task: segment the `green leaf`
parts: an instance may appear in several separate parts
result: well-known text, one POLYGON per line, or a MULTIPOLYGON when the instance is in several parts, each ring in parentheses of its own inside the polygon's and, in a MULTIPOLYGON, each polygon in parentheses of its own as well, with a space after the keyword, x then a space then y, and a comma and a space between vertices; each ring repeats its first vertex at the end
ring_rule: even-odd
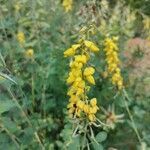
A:
POLYGON ((105 141, 107 137, 107 133, 103 131, 101 132, 99 132, 96 136, 96 140, 97 142, 101 142, 105 141))
POLYGON ((73 138, 72 137, 72 142, 70 144, 69 143, 68 150, 79 150, 80 146, 80 136, 78 136, 73 138))
POLYGON ((100 144, 96 144, 95 141, 92 145, 94 149, 95 150, 103 150, 103 146, 100 144))
POLYGON ((0 107, 0 114, 4 113, 4 112, 8 111, 13 107, 16 105, 11 101, 7 100, 8 101, 1 101, 0 104, 1 102, 0 107))

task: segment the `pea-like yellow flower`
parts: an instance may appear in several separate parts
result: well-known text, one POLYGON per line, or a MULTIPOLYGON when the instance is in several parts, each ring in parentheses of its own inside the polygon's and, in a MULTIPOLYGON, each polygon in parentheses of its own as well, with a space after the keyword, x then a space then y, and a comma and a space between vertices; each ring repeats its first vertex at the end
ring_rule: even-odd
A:
POLYGON ((96 70, 92 67, 88 67, 86 68, 85 68, 84 72, 84 76, 86 76, 93 75, 95 71, 96 70))
POLYGON ((96 106, 97 104, 97 100, 98 99, 94 98, 93 99, 92 98, 90 102, 91 106, 96 106))
POLYGON ((75 62, 81 63, 84 64, 87 62, 87 58, 86 55, 76 55, 75 58, 75 62))
POLYGON ((65 57, 72 56, 75 54, 75 49, 71 48, 67 49, 64 53, 64 55, 65 57))
POLYGON ((99 51, 99 49, 93 42, 86 40, 84 42, 85 46, 91 50, 91 51, 95 52, 99 51))
POLYGON ((81 109, 82 110, 83 109, 85 104, 84 101, 79 100, 77 103, 77 107, 81 109))
POLYGON ((25 36, 23 32, 18 32, 17 37, 18 42, 21 44, 25 43, 25 36))
POLYGON ((97 106, 93 106, 95 107, 90 107, 90 111, 89 109, 90 114, 95 114, 97 112, 98 108, 97 106))
POLYGON ((75 55, 76 49, 80 47, 80 44, 75 44, 73 45, 72 46, 72 47, 68 49, 64 52, 64 57, 69 57, 75 55))
POLYGON ((93 76, 91 75, 87 76, 86 75, 86 80, 91 84, 95 85, 95 81, 93 76))
POLYGON ((34 50, 32 49, 27 49, 25 53, 25 56, 28 58, 33 58, 34 54, 34 50))
POLYGON ((94 114, 89 114, 88 117, 91 122, 95 121, 96 118, 94 114))

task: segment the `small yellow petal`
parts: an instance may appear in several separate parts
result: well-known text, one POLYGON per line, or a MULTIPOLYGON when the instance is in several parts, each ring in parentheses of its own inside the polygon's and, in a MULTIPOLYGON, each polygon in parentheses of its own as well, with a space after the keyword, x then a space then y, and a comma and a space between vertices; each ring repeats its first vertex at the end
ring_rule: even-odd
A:
POLYGON ((84 42, 85 46, 91 50, 91 51, 95 52, 99 51, 99 49, 93 42, 86 40, 84 42))
POLYGON ((75 49, 71 48, 67 49, 64 53, 64 57, 66 57, 73 56, 75 53, 75 49))
POLYGON ((97 104, 97 99, 96 98, 92 98, 90 102, 91 106, 96 106, 97 104))
POLYGON ((95 70, 93 67, 89 67, 85 68, 84 72, 84 76, 88 76, 94 74, 95 70))
POLYGON ((91 76, 86 76, 86 80, 91 84, 95 85, 95 81, 93 76, 89 75, 91 76))

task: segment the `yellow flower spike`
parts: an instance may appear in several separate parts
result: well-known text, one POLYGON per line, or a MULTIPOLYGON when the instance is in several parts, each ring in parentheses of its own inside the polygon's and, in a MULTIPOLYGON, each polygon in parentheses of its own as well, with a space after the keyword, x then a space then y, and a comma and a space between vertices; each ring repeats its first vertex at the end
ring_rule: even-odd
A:
POLYGON ((84 120, 86 116, 89 121, 94 121, 95 119, 95 115, 98 109, 96 102, 94 99, 92 100, 91 104, 88 104, 88 100, 87 93, 90 89, 90 86, 88 86, 88 82, 91 84, 95 84, 95 81, 93 76, 92 75, 94 74, 95 70, 93 67, 87 67, 87 62, 88 62, 90 58, 90 54, 92 54, 86 49, 89 49, 94 52, 99 50, 98 49, 97 46, 96 48, 93 42, 87 41, 84 44, 84 40, 80 40, 80 44, 73 44, 71 48, 64 52, 64 55, 69 56, 73 56, 70 63, 70 72, 67 79, 67 83, 71 84, 70 85, 70 87, 68 90, 67 95, 71 96, 70 97, 68 106, 69 110, 69 114, 74 118, 79 118, 84 120), (80 49, 78 52, 77 50, 80 48, 80 49), (81 113, 83 114, 81 117, 81 113), (92 107, 91 105, 92 103, 92 107))
POLYGON ((96 98, 92 98, 90 102, 91 106, 96 106, 97 104, 97 99, 96 98))
POLYGON ((64 57, 69 57, 74 55, 75 53, 75 49, 71 48, 67 49, 64 53, 64 57))
POLYGON ((27 49, 25 53, 25 56, 28 58, 33 58, 34 54, 34 50, 32 49, 27 49))
POLYGON ((118 48, 116 42, 119 39, 116 37, 111 38, 113 39, 107 38, 105 39, 104 44, 105 47, 104 50, 106 53, 106 61, 108 66, 107 68, 107 72, 111 75, 111 79, 112 83, 113 84, 117 86, 119 90, 123 88, 123 80, 121 76, 121 72, 119 67, 118 66, 120 62, 118 56, 118 52, 117 54, 118 48))
POLYGON ((93 76, 91 74, 90 76, 86 76, 86 80, 91 84, 95 85, 95 81, 93 76))
POLYGON ((21 44, 25 43, 25 36, 23 32, 18 32, 17 37, 18 42, 21 44))
POLYGON ((89 67, 85 68, 83 75, 84 73, 84 76, 88 76, 94 74, 95 70, 93 67, 89 67))
POLYGON ((94 52, 98 52, 99 50, 99 49, 93 42, 86 40, 85 39, 84 43, 86 47, 90 49, 90 50, 94 52))

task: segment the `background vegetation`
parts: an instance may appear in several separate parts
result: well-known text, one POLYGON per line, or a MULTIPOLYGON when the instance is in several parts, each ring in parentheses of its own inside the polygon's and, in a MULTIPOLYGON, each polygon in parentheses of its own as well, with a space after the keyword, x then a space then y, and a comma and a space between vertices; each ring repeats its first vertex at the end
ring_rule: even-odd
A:
MULTIPOLYGON (((94 133, 99 144, 97 147, 95 144, 90 145, 90 149, 101 150, 139 150, 150 150, 150 93, 150 72, 149 68, 150 44, 150 2, 147 0, 114 0, 110 1, 104 0, 74 0, 72 6, 72 10, 66 13, 61 0, 0 0, 0 150, 35 149, 57 150, 58 149, 79 150, 81 138, 72 138, 72 124, 67 116, 67 107, 68 101, 66 80, 68 72, 68 60, 63 57, 63 52, 74 43, 78 38, 80 29, 86 27, 91 26, 95 33, 90 37, 102 50, 101 41, 107 36, 119 36, 120 57, 122 62, 121 66, 126 90, 128 94, 128 100, 124 104, 124 98, 111 84, 108 79, 105 79, 103 74, 105 70, 104 65, 103 53, 96 55, 94 63, 99 72, 96 76, 96 85, 92 90, 91 95, 97 97, 99 105, 105 108, 113 105, 115 108, 115 114, 124 114, 124 123, 119 123, 113 122, 113 129, 107 130, 103 128, 94 128, 94 133), (17 34, 22 31, 25 35, 25 42, 22 46, 18 41, 17 34), (30 56, 26 53, 28 49, 33 49, 33 54, 30 56)), ((99 118, 107 118, 100 109, 98 113, 99 118)))

